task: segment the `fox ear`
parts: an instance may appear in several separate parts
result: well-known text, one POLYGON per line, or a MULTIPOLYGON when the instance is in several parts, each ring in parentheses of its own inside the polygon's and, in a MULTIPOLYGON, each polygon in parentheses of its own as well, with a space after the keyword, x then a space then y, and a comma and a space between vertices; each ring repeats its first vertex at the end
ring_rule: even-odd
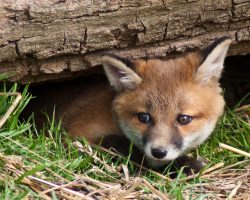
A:
POLYGON ((223 37, 214 41, 211 45, 206 48, 202 50, 201 55, 202 53, 203 60, 202 64, 198 67, 196 74, 196 79, 201 83, 206 83, 210 80, 212 79, 218 81, 219 81, 220 78, 223 70, 223 66, 225 57, 226 57, 227 51, 232 41, 229 37, 223 37))
POLYGON ((120 91, 127 89, 134 89, 140 84, 142 80, 140 76, 129 67, 129 66, 133 64, 129 61, 119 57, 110 55, 108 56, 103 56, 102 59, 102 63, 106 74, 111 85, 114 86, 115 90, 119 92, 120 91))

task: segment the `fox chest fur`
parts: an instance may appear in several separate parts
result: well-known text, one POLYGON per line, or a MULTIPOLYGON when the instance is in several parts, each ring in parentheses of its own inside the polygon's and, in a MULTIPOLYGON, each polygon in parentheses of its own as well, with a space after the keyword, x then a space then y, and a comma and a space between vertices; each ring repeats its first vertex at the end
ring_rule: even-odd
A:
POLYGON ((148 161, 152 166, 160 166, 179 157, 188 150, 197 146, 206 140, 213 130, 219 117, 222 115, 224 107, 224 100, 221 94, 221 89, 218 82, 220 78, 223 68, 223 64, 226 53, 231 42, 231 40, 225 37, 219 39, 207 48, 196 52, 192 52, 177 58, 165 60, 155 59, 148 59, 126 60, 116 56, 103 56, 102 61, 107 78, 110 84, 94 84, 76 98, 72 97, 70 102, 62 108, 58 107, 64 128, 73 136, 82 137, 93 143, 98 143, 104 137, 115 135, 124 135, 130 140, 145 154, 148 161))

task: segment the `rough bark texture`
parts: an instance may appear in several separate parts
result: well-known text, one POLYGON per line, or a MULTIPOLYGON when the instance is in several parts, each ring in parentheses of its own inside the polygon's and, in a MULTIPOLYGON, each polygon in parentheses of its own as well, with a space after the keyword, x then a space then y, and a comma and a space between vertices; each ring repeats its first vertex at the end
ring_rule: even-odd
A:
POLYGON ((11 80, 25 82, 37 82, 46 80, 73 76, 100 63, 100 55, 107 53, 113 53, 127 57, 165 57, 169 54, 174 54, 199 47, 205 46, 217 37, 228 35, 233 39, 233 43, 228 54, 235 55, 250 53, 250 0, 178 0, 174 1, 168 0, 77 0, 0 0, 0 72, 15 73, 11 80))

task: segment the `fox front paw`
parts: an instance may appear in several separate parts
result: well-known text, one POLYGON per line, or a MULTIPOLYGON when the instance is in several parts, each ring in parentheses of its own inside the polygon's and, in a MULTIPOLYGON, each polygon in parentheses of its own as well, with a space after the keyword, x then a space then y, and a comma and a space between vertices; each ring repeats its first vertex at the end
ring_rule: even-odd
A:
POLYGON ((184 167, 185 168, 183 170, 185 174, 189 175, 200 172, 207 164, 207 162, 204 158, 200 157, 197 159, 193 157, 184 155, 185 156, 180 157, 175 160, 175 166, 180 169, 180 168, 184 167))

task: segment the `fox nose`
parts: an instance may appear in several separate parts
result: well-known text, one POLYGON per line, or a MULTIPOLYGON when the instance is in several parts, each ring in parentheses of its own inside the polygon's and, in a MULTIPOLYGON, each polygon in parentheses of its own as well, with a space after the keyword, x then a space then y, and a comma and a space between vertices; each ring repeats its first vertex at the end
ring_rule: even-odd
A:
POLYGON ((152 151, 151 152, 154 157, 158 159, 160 159, 164 158, 167 154, 167 150, 166 150, 162 148, 154 148, 150 150, 152 151))

